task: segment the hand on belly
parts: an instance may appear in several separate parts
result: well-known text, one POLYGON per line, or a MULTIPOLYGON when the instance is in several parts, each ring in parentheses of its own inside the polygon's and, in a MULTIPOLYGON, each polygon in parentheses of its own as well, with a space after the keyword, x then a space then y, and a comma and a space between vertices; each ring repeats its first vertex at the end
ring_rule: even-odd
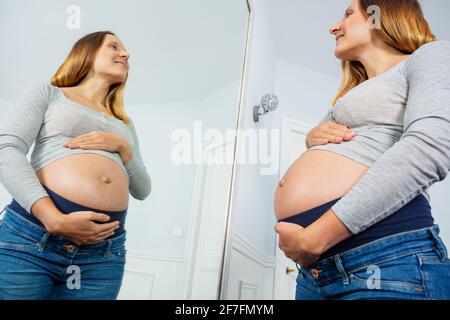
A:
POLYGON ((63 197, 84 206, 107 211, 120 211, 127 208, 129 199, 128 177, 118 165, 112 160, 104 156, 92 153, 76 154, 64 157, 53 162, 38 171, 37 175, 41 183, 63 197))
POLYGON ((369 168, 359 163, 348 158, 332 152, 320 150, 312 150, 304 153, 294 162, 280 181, 275 193, 274 205, 275 215, 277 219, 283 219, 301 213, 345 195, 357 182, 365 173, 369 168))

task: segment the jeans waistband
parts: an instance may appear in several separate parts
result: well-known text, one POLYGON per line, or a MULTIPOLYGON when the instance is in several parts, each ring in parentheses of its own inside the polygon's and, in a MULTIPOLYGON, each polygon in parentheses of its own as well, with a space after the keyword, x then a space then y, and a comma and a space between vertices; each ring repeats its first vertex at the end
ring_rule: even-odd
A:
POLYGON ((298 270, 302 275, 311 277, 315 284, 319 285, 337 278, 344 278, 344 283, 349 281, 348 274, 355 272, 369 265, 379 263, 411 254, 433 250, 437 252, 442 261, 446 260, 448 254, 445 246, 439 235, 440 229, 436 223, 434 226, 417 230, 404 232, 388 236, 335 255, 313 264, 307 267, 296 264, 298 270))
MULTIPOLYGON (((429 202, 425 196, 421 194, 412 200, 404 206, 389 216, 359 233, 350 237, 330 248, 320 256, 319 260, 325 259, 334 255, 388 236, 404 232, 429 228, 435 225, 429 202)), ((306 211, 297 215, 284 219, 279 222, 286 222, 300 225, 305 228, 318 219, 340 199, 339 198, 320 206, 306 211)))
POLYGON ((126 239, 126 231, 119 235, 115 235, 99 243, 93 244, 81 245, 77 246, 70 240, 63 237, 51 234, 42 227, 31 222, 19 214, 12 210, 7 206, 4 210, 4 215, 0 222, 2 224, 9 229, 23 237, 37 243, 39 250, 42 251, 45 246, 61 247, 67 245, 71 247, 70 253, 83 252, 96 252, 101 251, 105 254, 108 254, 110 250, 118 246, 122 246, 126 239))
MULTIPOLYGON (((119 227, 113 236, 119 235, 125 232, 125 222, 127 211, 127 209, 120 211, 109 211, 92 208, 78 204, 61 196, 49 188, 44 185, 42 185, 55 205, 61 213, 66 214, 78 211, 91 211, 108 215, 111 218, 107 222, 119 221, 119 227)), ((13 198, 12 201, 7 207, 11 210, 25 218, 31 222, 43 228, 45 227, 40 220, 30 213, 24 208, 13 198)), ((96 222, 101 224, 103 222, 96 222)))

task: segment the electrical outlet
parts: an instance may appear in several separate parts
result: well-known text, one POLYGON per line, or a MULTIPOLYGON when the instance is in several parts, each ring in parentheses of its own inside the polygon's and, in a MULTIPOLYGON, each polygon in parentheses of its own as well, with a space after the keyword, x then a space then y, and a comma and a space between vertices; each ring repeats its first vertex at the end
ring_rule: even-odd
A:
POLYGON ((183 229, 182 226, 176 226, 173 228, 172 235, 174 237, 182 237, 182 233, 183 229))

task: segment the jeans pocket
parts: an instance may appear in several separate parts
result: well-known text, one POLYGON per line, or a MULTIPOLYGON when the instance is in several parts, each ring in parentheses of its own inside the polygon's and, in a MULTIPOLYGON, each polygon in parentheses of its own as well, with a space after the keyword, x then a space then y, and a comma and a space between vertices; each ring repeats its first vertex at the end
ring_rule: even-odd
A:
POLYGON ((427 252, 419 253, 417 255, 419 261, 420 271, 424 280, 425 291, 428 299, 437 300, 450 300, 450 281, 447 280, 450 273, 450 260, 447 256, 443 259, 436 251, 432 250, 427 252))
POLYGON ((442 259, 438 253, 434 250, 430 250, 430 251, 419 253, 416 254, 419 260, 420 267, 421 266, 425 264, 450 264, 450 259, 447 257, 444 258, 446 259, 442 259))
POLYGON ((349 277, 352 284, 363 289, 389 291, 402 293, 423 294, 424 290, 423 279, 421 274, 417 257, 415 254, 410 254, 405 256, 392 258, 388 260, 376 262, 372 264, 369 264, 353 272, 349 272, 349 277))
POLYGON ((119 243, 121 244, 117 244, 113 245, 110 251, 110 255, 120 260, 125 260, 127 251, 126 248, 125 243, 119 243))
POLYGON ((2 221, 0 221, 0 248, 9 249, 37 249, 39 246, 39 242, 22 235, 12 228, 10 227, 2 221))

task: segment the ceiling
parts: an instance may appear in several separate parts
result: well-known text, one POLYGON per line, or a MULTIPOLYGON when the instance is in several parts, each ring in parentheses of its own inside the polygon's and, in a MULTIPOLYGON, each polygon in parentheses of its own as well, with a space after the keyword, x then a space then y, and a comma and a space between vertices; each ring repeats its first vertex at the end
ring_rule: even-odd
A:
POLYGON ((130 104, 162 103, 180 101, 198 100, 240 79, 241 75, 247 28, 248 12, 246 0, 129 0, 125 1, 111 0, 41 0, 37 1, 25 0, 0 0, 0 37, 3 43, 0 54, 0 99, 15 100, 26 86, 43 81, 49 82, 51 77, 65 58, 76 40, 91 32, 103 30, 114 31, 130 53, 130 68, 125 99, 130 104), (68 17, 73 14, 67 12, 69 5, 76 5, 80 10, 81 29, 68 29, 67 24, 68 17))

